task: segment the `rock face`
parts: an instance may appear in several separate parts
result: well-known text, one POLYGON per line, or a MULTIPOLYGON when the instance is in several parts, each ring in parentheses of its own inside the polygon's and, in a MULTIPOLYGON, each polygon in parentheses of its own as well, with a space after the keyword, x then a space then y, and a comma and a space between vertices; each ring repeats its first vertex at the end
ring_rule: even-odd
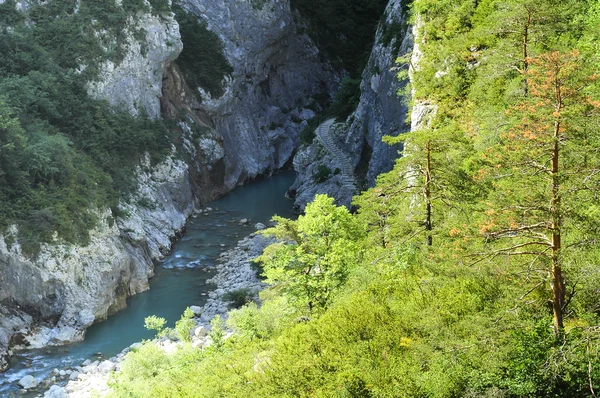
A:
POLYGON ((99 80, 89 83, 88 92, 95 97, 108 100, 112 105, 126 109, 132 114, 137 115, 142 109, 152 118, 160 118, 160 98, 162 94, 162 78, 167 65, 179 55, 183 47, 180 37, 179 27, 172 14, 157 14, 145 13, 129 18, 125 32, 125 43, 127 51, 123 60, 118 65, 110 60, 104 62, 101 66, 99 80), (141 41, 135 38, 135 31, 145 32, 145 37, 141 41))
POLYGON ((183 228, 194 207, 193 190, 185 162, 170 157, 162 163, 152 169, 144 170, 148 165, 142 164, 138 172, 140 184, 132 203, 122 205, 122 211, 128 215, 114 221, 109 211, 98 211, 98 225, 91 232, 91 243, 85 247, 61 244, 44 244, 37 258, 33 259, 25 257, 18 242, 18 231, 14 227, 11 232, 15 242, 9 245, 6 236, 0 236, 0 312, 7 315, 0 318, 0 346, 5 358, 8 346, 23 347, 41 347, 46 345, 61 344, 82 339, 85 329, 95 322, 125 307, 126 297, 148 289, 148 280, 153 274, 153 262, 169 251, 172 237, 183 228), (140 205, 140 199, 144 197, 144 206, 140 205))
POLYGON ((362 77, 360 102, 354 113, 342 124, 332 130, 331 138, 342 155, 333 153, 329 150, 317 138, 311 145, 300 150, 294 159, 294 167, 299 174, 292 188, 296 195, 296 205, 300 210, 319 193, 326 193, 336 198, 338 204, 349 205, 354 192, 342 183, 340 174, 335 174, 335 169, 341 167, 339 158, 344 157, 352 163, 358 188, 366 188, 374 185, 377 175, 391 170, 401 148, 397 146, 392 147, 382 141, 382 137, 386 135, 396 136, 404 132, 410 131, 410 126, 406 124, 408 111, 407 102, 397 92, 407 84, 398 80, 397 75, 399 70, 395 62, 397 58, 412 51, 412 33, 407 23, 403 7, 404 0, 390 0, 385 12, 385 20, 378 26, 375 42, 369 60, 362 77), (331 171, 329 178, 323 179, 316 178, 324 166, 331 171))
POLYGON ((239 292, 244 292, 248 295, 247 299, 254 299, 258 292, 265 287, 264 283, 258 278, 257 271, 251 267, 253 260, 261 254, 265 248, 276 241, 274 237, 257 234, 252 234, 238 242, 235 248, 221 254, 218 261, 217 267, 217 273, 209 282, 217 286, 216 290, 209 293, 209 297, 202 309, 199 316, 199 325, 208 325, 211 320, 217 315, 225 317, 232 303, 227 300, 228 294, 239 292))
POLYGON ((179 3, 187 11, 208 23, 207 27, 218 35, 223 41, 225 54, 234 71, 226 83, 225 93, 219 98, 212 98, 202 91, 202 108, 210 117, 223 143, 225 170, 225 186, 230 187, 263 174, 268 174, 284 166, 291 158, 297 146, 299 134, 307 120, 314 116, 314 112, 306 108, 317 94, 332 93, 339 84, 339 77, 326 65, 321 62, 317 48, 307 35, 302 33, 291 11, 289 0, 242 1, 204 0, 183 0, 179 3))
MULTIPOLYGON (((90 245, 83 247, 57 243, 43 245, 36 259, 25 256, 20 247, 18 229, 14 226, 0 236, 0 372, 8 366, 9 348, 36 347, 66 343, 82 339, 86 328, 92 324, 125 307, 127 297, 148 289, 148 280, 153 274, 153 262, 169 251, 172 238, 182 230, 195 205, 195 188, 191 182, 189 167, 175 151, 161 163, 152 167, 148 158, 137 169, 139 188, 129 202, 120 204, 122 217, 114 219, 109 209, 91 209, 97 214, 98 224, 90 233, 90 245)), ((143 111, 153 118, 160 117, 160 99, 162 95, 162 78, 171 60, 177 57, 182 48, 178 25, 171 13, 157 15, 150 12, 141 13, 129 18, 125 32, 126 53, 119 64, 107 61, 102 64, 99 80, 88 84, 89 93, 135 115, 143 111), (139 32, 145 32, 140 39, 139 32)), ((27 10, 22 4, 18 9, 27 10)))

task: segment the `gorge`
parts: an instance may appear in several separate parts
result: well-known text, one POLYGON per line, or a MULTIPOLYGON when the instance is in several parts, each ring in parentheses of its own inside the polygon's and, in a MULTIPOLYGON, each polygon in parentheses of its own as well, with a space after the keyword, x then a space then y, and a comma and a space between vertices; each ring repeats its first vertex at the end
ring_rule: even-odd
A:
MULTIPOLYGON (((66 344, 82 339, 88 327, 124 309, 128 297, 146 291, 155 272, 153 264, 168 253, 175 239, 180 236, 194 208, 224 194, 239 185, 290 167, 299 144, 301 130, 320 112, 324 112, 328 99, 333 96, 346 72, 323 54, 306 31, 311 25, 287 2, 219 2, 186 0, 173 4, 154 1, 141 6, 116 5, 122 8, 124 25, 93 28, 107 57, 94 65, 78 65, 81 70, 98 69, 86 80, 86 91, 91 98, 106 101, 113 107, 137 117, 168 120, 172 140, 157 163, 154 153, 144 153, 135 167, 135 190, 111 209, 93 203, 89 211, 96 220, 85 245, 66 239, 54 230, 50 239, 38 237, 32 251, 25 243, 26 227, 9 222, 0 240, 0 366, 6 370, 11 351, 66 344), (200 33, 220 54, 200 53, 223 70, 208 69, 212 76, 194 76, 196 44, 200 33), (120 52, 117 57, 106 52, 116 45, 120 52)), ((1 5, 3 14, 16 16, 3 22, 3 34, 8 37, 26 34, 10 26, 35 21, 31 29, 54 28, 53 21, 40 22, 39 13, 55 13, 57 20, 75 24, 117 9, 96 10, 90 4, 56 0, 48 2, 6 0, 1 5)), ((396 26, 403 17, 399 0, 388 5, 388 20, 380 26, 370 63, 370 71, 380 70, 384 77, 366 72, 362 78, 365 89, 380 80, 392 85, 379 103, 397 102, 394 72, 389 71, 397 54, 410 50, 410 36, 405 29, 381 45, 381 32, 388 24, 396 26)), ((313 188, 311 177, 314 168, 294 162, 300 174, 292 189, 297 192, 297 207, 302 208, 318 192, 328 192, 348 204, 351 192, 337 192, 335 177, 324 186, 313 188)), ((383 114, 370 123, 363 138, 362 127, 354 127, 350 152, 355 169, 360 161, 363 142, 380 149, 379 138, 391 128, 379 126, 397 114, 383 114)), ((373 159, 389 158, 383 165, 369 166, 370 177, 361 176, 361 183, 373 183, 376 174, 389 168, 397 148, 373 159)), ((351 118, 357 123, 371 118, 360 114, 351 118)), ((361 98, 362 108, 369 108, 369 97, 361 98)))
POLYGON ((437 398, 596 398, 600 389, 600 266, 600 0, 0 0, 0 396, 182 398, 360 397, 437 398))

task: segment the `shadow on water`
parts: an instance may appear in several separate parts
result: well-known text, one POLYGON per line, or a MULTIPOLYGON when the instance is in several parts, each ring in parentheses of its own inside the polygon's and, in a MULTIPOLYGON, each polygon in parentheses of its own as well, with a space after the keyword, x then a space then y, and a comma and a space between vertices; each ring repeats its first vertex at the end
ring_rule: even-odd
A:
POLYGON ((293 202, 283 196, 295 178, 294 172, 285 172, 264 180, 237 188, 225 196, 204 206, 213 208, 210 212, 201 213, 190 219, 186 227, 186 233, 174 246, 171 253, 155 267, 155 276, 150 282, 150 290, 128 298, 127 308, 90 327, 83 342, 61 347, 52 347, 18 353, 11 361, 11 367, 0 379, 0 396, 22 396, 16 383, 28 373, 40 380, 47 377, 53 369, 80 365, 85 359, 99 359, 98 353, 102 353, 102 358, 110 358, 135 342, 153 337, 153 333, 143 327, 145 317, 155 315, 166 318, 171 327, 189 305, 204 305, 208 294, 214 287, 205 282, 214 275, 214 266, 220 253, 235 246, 236 242, 253 232, 255 223, 267 223, 274 214, 290 218, 296 217, 292 211, 293 202), (239 223, 244 217, 251 221, 244 226, 239 223))

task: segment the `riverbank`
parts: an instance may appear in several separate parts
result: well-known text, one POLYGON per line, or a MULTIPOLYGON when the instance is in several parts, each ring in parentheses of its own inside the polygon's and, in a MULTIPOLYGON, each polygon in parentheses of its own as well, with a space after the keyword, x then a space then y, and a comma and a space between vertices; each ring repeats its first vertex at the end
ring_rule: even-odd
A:
POLYGON ((217 274, 217 264, 227 262, 219 256, 237 245, 241 238, 252 233, 256 223, 267 224, 274 214, 293 218, 293 203, 283 196, 295 177, 293 173, 281 173, 273 177, 237 188, 222 198, 208 204, 200 211, 195 212, 186 226, 186 234, 174 244, 172 252, 155 267, 155 276, 150 282, 150 290, 129 298, 125 309, 109 317, 106 321, 90 326, 83 342, 66 346, 24 351, 16 354, 11 364, 11 369, 0 377, 0 396, 21 396, 18 381, 29 374, 39 381, 51 378, 53 369, 74 369, 88 359, 92 361, 115 357, 125 348, 136 342, 153 337, 153 332, 144 329, 144 318, 151 315, 163 317, 172 325, 189 305, 203 306, 210 298, 210 292, 215 291, 215 286, 208 281, 217 274), (97 355, 98 351, 104 354, 100 359, 97 355))
MULTIPOLYGON (((209 299, 202 305, 190 305, 196 315, 194 319, 196 323, 192 330, 192 346, 199 349, 211 344, 210 331, 210 321, 216 314, 226 319, 228 311, 233 307, 230 298, 233 292, 245 291, 249 297, 256 298, 257 293, 264 287, 253 264, 253 260, 262 253, 265 247, 274 242, 274 238, 264 236, 255 232, 240 241, 234 248, 221 254, 215 267, 216 275, 207 282, 215 285, 215 290, 209 293, 209 299)), ((143 344, 139 342, 131 345, 114 357, 106 360, 100 358, 93 361, 88 359, 79 366, 53 371, 50 377, 39 384, 47 389, 44 394, 44 398, 83 398, 92 396, 101 397, 108 395, 110 391, 108 382, 112 373, 119 370, 119 364, 129 352, 137 350, 143 344)), ((168 352, 176 349, 178 342, 167 339, 160 339, 153 342, 168 352)), ((258 230, 264 229, 264 224, 259 223, 254 226, 258 230)))

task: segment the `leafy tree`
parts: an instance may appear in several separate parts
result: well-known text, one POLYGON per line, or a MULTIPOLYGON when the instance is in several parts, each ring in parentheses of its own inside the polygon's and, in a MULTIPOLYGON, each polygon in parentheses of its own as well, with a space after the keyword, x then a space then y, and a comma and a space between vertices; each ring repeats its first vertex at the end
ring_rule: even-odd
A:
POLYGON ((461 164, 471 151, 471 142, 454 122, 446 121, 446 126, 438 122, 439 128, 435 129, 428 127, 396 137, 386 137, 385 141, 391 144, 404 143, 404 152, 392 171, 379 177, 377 186, 356 198, 353 203, 359 208, 359 212, 374 228, 373 234, 382 234, 380 242, 384 248, 397 239, 406 242, 422 241, 428 246, 433 246, 433 236, 446 229, 444 220, 453 218, 452 213, 459 213, 459 202, 467 202, 473 198, 473 184, 464 168, 461 164), (396 236, 389 235, 392 231, 396 236))
POLYGON ((175 329, 178 338, 183 341, 187 342, 191 342, 191 332, 195 325, 196 324, 194 320, 194 314, 188 306, 185 310, 180 319, 176 322, 175 329))
POLYGON ((528 95, 529 88, 527 72, 530 66, 529 59, 553 47, 559 34, 568 29, 570 35, 578 35, 578 29, 574 21, 584 13, 585 2, 576 1, 536 0, 490 0, 488 5, 481 8, 476 18, 484 13, 486 21, 481 24, 479 34, 486 31, 496 38, 496 44, 493 52, 504 59, 500 63, 505 65, 505 70, 512 73, 512 78, 522 80, 522 92, 524 96, 528 95))
POLYGON ((279 222, 277 226, 263 231, 268 235, 275 235, 281 242, 269 246, 258 260, 263 263, 267 283, 273 284, 278 289, 290 296, 291 302, 299 308, 307 308, 311 311, 323 311, 331 301, 334 293, 347 279, 350 271, 360 260, 362 253, 361 240, 364 235, 364 229, 361 223, 352 216, 345 207, 339 207, 334 204, 334 199, 323 195, 317 195, 312 203, 307 205, 305 213, 295 221, 276 216, 272 220, 279 222))

